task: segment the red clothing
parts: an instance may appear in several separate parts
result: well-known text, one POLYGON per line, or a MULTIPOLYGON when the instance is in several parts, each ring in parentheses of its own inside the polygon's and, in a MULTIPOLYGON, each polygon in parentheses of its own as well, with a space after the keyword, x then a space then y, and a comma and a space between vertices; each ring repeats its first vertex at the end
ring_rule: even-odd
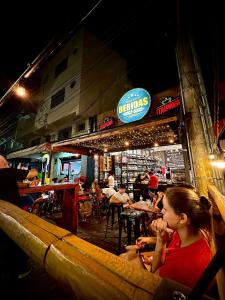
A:
POLYGON ((160 267, 159 272, 160 277, 166 277, 185 285, 191 287, 193 287, 196 283, 209 263, 212 256, 209 245, 206 239, 203 237, 196 242, 188 246, 184 247, 180 247, 181 241, 179 236, 177 232, 175 232, 172 240, 166 250, 165 259, 165 263, 160 267))
POLYGON ((151 175, 149 179, 149 188, 152 189, 157 189, 158 187, 158 177, 155 175, 151 175))

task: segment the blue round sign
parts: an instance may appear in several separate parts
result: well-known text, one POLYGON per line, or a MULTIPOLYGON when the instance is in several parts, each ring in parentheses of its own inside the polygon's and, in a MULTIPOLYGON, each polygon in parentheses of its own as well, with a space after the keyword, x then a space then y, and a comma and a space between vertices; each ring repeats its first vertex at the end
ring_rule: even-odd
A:
POLYGON ((124 123, 128 123, 136 121, 142 119, 147 113, 151 105, 151 97, 149 93, 144 89, 140 88, 136 88, 129 91, 125 94, 123 96, 120 100, 117 107, 117 114, 120 120, 124 123))

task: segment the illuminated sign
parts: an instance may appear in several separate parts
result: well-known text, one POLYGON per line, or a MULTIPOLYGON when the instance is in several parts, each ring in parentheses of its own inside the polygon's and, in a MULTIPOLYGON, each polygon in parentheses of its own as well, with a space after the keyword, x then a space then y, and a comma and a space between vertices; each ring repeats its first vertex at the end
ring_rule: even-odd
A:
POLYGON ((179 107, 181 103, 180 98, 178 95, 176 98, 171 97, 167 97, 162 100, 160 104, 157 108, 156 110, 156 114, 159 115, 163 114, 169 111, 174 109, 175 108, 179 107))
POLYGON ((114 118, 110 117, 106 117, 108 118, 105 118, 103 123, 99 125, 99 130, 102 130, 111 126, 114 125, 114 118))
POLYGON ((136 88, 129 91, 125 94, 123 96, 120 100, 117 107, 117 114, 120 120, 124 123, 128 123, 136 121, 142 119, 147 113, 148 112, 151 105, 151 97, 149 93, 145 90, 141 88, 136 88))

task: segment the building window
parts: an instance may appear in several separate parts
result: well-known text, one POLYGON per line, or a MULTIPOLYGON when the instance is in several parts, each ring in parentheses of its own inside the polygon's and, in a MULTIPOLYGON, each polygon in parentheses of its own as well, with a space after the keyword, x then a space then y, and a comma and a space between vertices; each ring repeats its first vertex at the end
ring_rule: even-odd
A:
POLYGON ((75 55, 77 53, 78 49, 79 48, 75 48, 73 51, 73 55, 75 55))
POLYGON ((31 141, 31 146, 41 145, 40 144, 40 138, 38 138, 31 141))
POLYGON ((65 88, 63 88, 51 97, 51 109, 57 106, 61 103, 64 102, 65 94, 65 88))
POLYGON ((59 131, 58 136, 58 141, 67 139, 71 138, 72 128, 73 127, 68 127, 70 128, 66 128, 64 129, 59 131))
POLYGON ((80 123, 82 124, 78 124, 78 131, 81 132, 79 131, 84 131, 85 129, 85 123, 80 123))
POLYGON ((67 68, 68 62, 68 57, 67 57, 56 66, 55 71, 54 77, 56 78, 57 77, 67 68))

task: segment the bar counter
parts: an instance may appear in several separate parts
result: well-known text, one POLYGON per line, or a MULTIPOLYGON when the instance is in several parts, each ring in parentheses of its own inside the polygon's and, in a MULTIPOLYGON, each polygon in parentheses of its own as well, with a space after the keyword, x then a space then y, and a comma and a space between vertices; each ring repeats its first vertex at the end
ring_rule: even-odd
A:
POLYGON ((51 191, 63 191, 62 215, 62 219, 63 227, 68 230, 74 233, 75 234, 77 233, 78 217, 78 197, 79 185, 76 183, 63 183, 61 184, 56 184, 46 185, 31 187, 19 187, 19 191, 20 195, 30 194, 35 193, 41 193, 51 191))

